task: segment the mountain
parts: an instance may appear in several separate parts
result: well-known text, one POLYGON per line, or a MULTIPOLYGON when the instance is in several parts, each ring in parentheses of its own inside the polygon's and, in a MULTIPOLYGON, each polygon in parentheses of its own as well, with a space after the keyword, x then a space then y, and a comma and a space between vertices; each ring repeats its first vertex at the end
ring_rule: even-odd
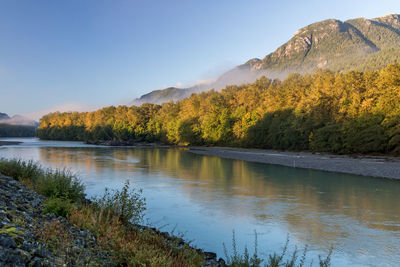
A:
POLYGON ((344 22, 332 19, 314 23, 298 30, 290 40, 262 59, 255 58, 224 73, 213 82, 206 84, 201 84, 187 88, 178 88, 172 87, 162 90, 153 91, 129 103, 139 105, 146 102, 159 104, 167 101, 181 99, 195 93, 212 89, 221 89, 228 85, 249 83, 264 75, 270 78, 284 78, 290 73, 297 72, 302 74, 311 73, 320 68, 325 68, 337 72, 353 70, 375 70, 383 67, 390 63, 400 62, 400 14, 390 14, 378 18, 370 19, 360 18, 348 20, 344 22))
POLYGON ((0 113, 0 120, 9 119, 10 117, 5 113, 0 113))
POLYGON ((138 99, 136 99, 129 104, 132 105, 139 105, 143 103, 148 103, 161 104, 161 103, 173 100, 174 101, 190 96, 192 90, 188 88, 186 89, 181 89, 174 87, 170 87, 165 89, 160 90, 156 90, 144 95, 143 95, 138 99))
POLYGON ((4 113, 0 113, 0 124, 16 125, 33 126, 37 127, 38 125, 38 123, 37 122, 30 119, 22 116, 20 115, 15 115, 11 117, 4 113))
POLYGON ((5 113, 0 113, 0 137, 34 137, 36 132, 36 128, 40 125, 38 123, 27 118, 19 115, 15 115, 10 117, 5 113))

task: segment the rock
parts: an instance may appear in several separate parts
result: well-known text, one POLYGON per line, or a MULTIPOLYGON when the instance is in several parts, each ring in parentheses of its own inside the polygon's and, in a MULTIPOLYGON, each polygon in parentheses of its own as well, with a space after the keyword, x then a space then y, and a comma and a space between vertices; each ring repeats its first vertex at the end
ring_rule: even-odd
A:
POLYGON ((29 262, 31 259, 31 254, 28 252, 21 249, 17 249, 16 251, 17 251, 25 263, 29 262))
MULTIPOLYGON (((80 265, 91 266, 115 266, 109 258, 107 253, 97 247, 94 236, 88 231, 83 231, 70 225, 68 221, 62 217, 58 217, 53 214, 44 214, 43 209, 44 197, 29 189, 17 181, 9 177, 0 174, 0 266, 32 266, 36 267, 45 266, 62 266, 65 264, 68 266, 80 265), (56 240, 58 235, 54 235, 51 229, 52 223, 61 228, 61 236, 65 235, 67 239, 56 240), (67 240, 68 244, 63 243, 67 240), (89 258, 91 262, 87 262, 89 258), (70 260, 72 262, 64 262, 70 260)), ((56 227, 53 231, 60 231, 56 227)))
POLYGON ((35 258, 27 265, 30 267, 42 267, 44 266, 39 258, 35 257, 37 258, 35 258))
POLYGON ((16 248, 17 246, 15 242, 12 237, 5 235, 1 235, 0 238, 0 247, 7 248, 16 248))
POLYGON ((11 266, 16 266, 14 267, 21 266, 25 266, 25 263, 23 259, 18 253, 17 251, 10 251, 10 253, 6 256, 5 261, 7 263, 11 264, 11 266))

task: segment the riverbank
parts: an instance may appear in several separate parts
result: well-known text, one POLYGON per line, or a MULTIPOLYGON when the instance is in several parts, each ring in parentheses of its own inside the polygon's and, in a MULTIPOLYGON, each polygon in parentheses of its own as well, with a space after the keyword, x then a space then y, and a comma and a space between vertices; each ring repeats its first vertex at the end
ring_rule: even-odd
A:
POLYGON ((123 191, 105 194, 100 200, 84 200, 83 187, 73 174, 65 171, 51 170, 43 170, 39 165, 29 162, 0 160, 0 266, 53 266, 136 266, 141 263, 150 266, 216 266, 226 266, 223 260, 216 260, 216 254, 198 249, 192 247, 182 239, 156 229, 131 223, 131 219, 140 218, 143 206, 142 197, 129 189, 129 183, 125 186, 123 191))
POLYGON ((380 156, 356 155, 352 156, 346 155, 336 155, 324 153, 296 152, 291 152, 271 150, 253 149, 218 147, 189 147, 188 151, 196 154, 216 156, 223 158, 243 160, 245 161, 262 163, 279 165, 298 168, 310 169, 367 176, 395 179, 400 179, 400 158, 380 156))
POLYGON ((100 266, 103 264, 110 266, 116 266, 108 259, 108 253, 100 248, 97 244, 96 238, 88 231, 84 231, 73 226, 64 218, 50 213, 44 214, 43 209, 46 198, 31 190, 22 184, 10 177, 6 176, 0 174, 0 266, 62 266, 62 263, 79 266, 100 266))

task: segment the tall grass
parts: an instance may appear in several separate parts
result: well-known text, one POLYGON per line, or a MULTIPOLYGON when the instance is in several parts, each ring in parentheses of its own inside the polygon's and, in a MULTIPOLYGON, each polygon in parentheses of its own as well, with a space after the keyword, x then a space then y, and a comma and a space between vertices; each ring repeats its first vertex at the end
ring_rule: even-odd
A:
MULTIPOLYGON (((268 267, 301 267, 305 266, 307 258, 308 248, 306 244, 299 258, 299 251, 296 246, 291 255, 288 255, 289 237, 288 237, 281 253, 275 253, 271 254, 266 257, 267 261, 266 262, 258 256, 258 244, 257 233, 255 232, 254 254, 250 257, 247 247, 245 247, 243 254, 239 253, 237 247, 236 242, 235 231, 233 231, 232 238, 232 254, 229 254, 225 244, 223 244, 225 257, 227 261, 227 265, 233 267, 259 267, 263 266, 268 267)), ((320 267, 327 267, 331 266, 331 257, 333 249, 331 248, 325 258, 320 255, 318 257, 318 262, 320 267)), ((313 266, 313 261, 312 259, 309 266, 313 266)))
POLYGON ((17 159, 8 159, 0 158, 0 173, 11 177, 23 183, 32 189, 49 198, 57 198, 75 203, 79 203, 84 199, 85 195, 84 191, 85 187, 84 186, 76 175, 67 169, 51 169, 42 167, 39 163, 32 161, 24 161, 17 159))

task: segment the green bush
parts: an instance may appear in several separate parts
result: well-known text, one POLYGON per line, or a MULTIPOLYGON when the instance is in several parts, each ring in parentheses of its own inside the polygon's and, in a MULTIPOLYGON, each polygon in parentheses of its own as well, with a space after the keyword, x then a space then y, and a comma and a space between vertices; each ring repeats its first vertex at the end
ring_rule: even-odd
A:
POLYGON ((73 210, 76 208, 76 205, 69 200, 67 200, 59 198, 52 198, 45 202, 43 212, 46 213, 52 213, 58 216, 67 217, 71 212, 73 210))
POLYGON ((47 169, 44 173, 44 175, 38 179, 36 184, 39 193, 51 198, 60 198, 72 201, 73 202, 78 202, 82 201, 85 195, 84 192, 84 186, 81 182, 76 175, 67 170, 55 170, 47 169))

